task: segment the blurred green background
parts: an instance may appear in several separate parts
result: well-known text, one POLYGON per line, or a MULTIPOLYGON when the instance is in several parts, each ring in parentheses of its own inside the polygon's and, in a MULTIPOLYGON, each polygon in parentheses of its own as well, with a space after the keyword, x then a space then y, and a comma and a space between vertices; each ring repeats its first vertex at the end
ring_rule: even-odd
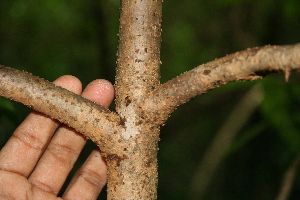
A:
MULTIPOLYGON (((286 84, 282 73, 270 75, 261 81, 232 83, 213 90, 192 100, 175 111, 162 130, 159 155, 159 180, 158 199, 184 199, 231 200, 276 199, 279 195, 287 171, 294 172, 290 194, 286 199, 299 199, 300 193, 299 155, 300 145, 300 75, 295 71, 286 84)), ((120 2, 116 0, 97 1, 61 0, 0 0, 0 64, 23 70, 52 81, 62 75, 70 74, 78 77, 85 85, 96 78, 104 78, 114 82, 117 45, 118 19, 119 15, 118 10, 120 2)), ((243 49, 268 44, 292 44, 300 41, 300 0, 194 0, 186 1, 175 0, 163 2, 163 37, 161 55, 162 64, 161 71, 162 83, 198 65, 243 49)), ((0 142, 2 147, 14 130, 30 111, 22 105, 0 98, 0 142)), ((78 169, 88 154, 95 147, 90 141, 74 169, 78 169)), ((105 191, 99 198, 105 200, 105 191)))

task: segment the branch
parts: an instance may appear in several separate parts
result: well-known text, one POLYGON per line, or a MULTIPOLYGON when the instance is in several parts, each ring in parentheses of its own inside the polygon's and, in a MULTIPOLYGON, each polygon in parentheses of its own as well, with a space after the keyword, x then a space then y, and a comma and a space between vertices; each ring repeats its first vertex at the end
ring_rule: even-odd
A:
POLYGON ((300 42, 299 44, 283 46, 270 46, 258 47, 231 54, 224 57, 199 66, 191 70, 186 72, 162 85, 149 96, 141 107, 148 113, 151 113, 149 119, 157 113, 160 113, 160 117, 152 120, 155 120, 161 124, 167 119, 170 113, 180 105, 185 103, 192 98, 207 92, 207 91, 229 82, 238 81, 250 81, 263 78, 261 74, 264 73, 270 73, 276 71, 284 71, 286 81, 288 80, 291 70, 300 70, 300 42))
POLYGON ((14 100, 23 104, 37 111, 45 114, 54 119, 56 119, 65 124, 69 125, 88 138, 92 140, 100 147, 102 151, 108 151, 106 142, 112 141, 110 137, 113 135, 119 135, 114 133, 120 130, 122 126, 120 124, 120 118, 114 113, 82 97, 54 84, 25 72, 20 71, 6 66, 0 65, 0 96, 14 100))

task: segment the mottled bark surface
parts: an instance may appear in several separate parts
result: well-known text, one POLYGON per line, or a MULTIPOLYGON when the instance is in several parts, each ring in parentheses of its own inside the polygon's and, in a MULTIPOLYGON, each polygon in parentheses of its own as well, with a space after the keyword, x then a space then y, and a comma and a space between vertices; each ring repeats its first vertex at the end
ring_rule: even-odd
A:
MULTIPOLYGON (((294 45, 278 46, 268 46, 252 48, 223 57, 199 66, 191 70, 186 72, 162 85, 149 96, 143 105, 143 108, 149 112, 155 113, 160 112, 164 115, 169 114, 177 107, 191 99, 221 85, 234 81, 250 81, 263 78, 262 74, 266 75, 267 73, 282 71, 285 73, 285 79, 287 82, 291 71, 300 69, 300 43, 294 45)), ((168 117, 166 116, 162 116, 162 120, 168 117)))
POLYGON ((199 66, 161 85, 159 79, 161 28, 161 0, 147 0, 136 1, 131 0, 122 0, 120 12, 121 12, 119 32, 119 45, 117 63, 116 88, 116 111, 112 112, 71 92, 30 74, 0 65, 0 95, 7 98, 20 102, 35 110, 43 113, 68 125, 95 142, 99 147, 108 164, 108 199, 157 199, 157 156, 160 126, 165 122, 176 107, 199 95, 228 82, 261 79, 261 72, 283 71, 287 80, 291 70, 300 70, 300 44, 285 46, 268 46, 250 49, 232 54, 208 63, 199 66))
POLYGON ((117 87, 117 112, 112 112, 77 95, 40 78, 35 77, 30 74, 0 65, 0 95, 22 103, 33 109, 46 114, 74 128, 96 143, 100 147, 102 154, 107 160, 109 172, 108 189, 108 199, 155 199, 157 183, 157 144, 159 140, 159 127, 164 123, 175 108, 194 97, 223 84, 233 81, 241 81, 261 79, 260 72, 284 71, 287 80, 291 70, 300 70, 300 44, 286 46, 269 46, 251 49, 235 53, 200 66, 177 77, 162 85, 151 83, 149 87, 140 84, 132 88, 134 82, 132 78, 139 79, 129 74, 128 79, 120 78, 117 87), (123 87, 121 81, 125 82, 123 87))
POLYGON ((124 145, 120 152, 127 156, 126 157, 108 159, 108 169, 109 173, 108 190, 108 199, 156 199, 157 175, 157 145, 159 137, 159 126, 145 122, 146 118, 140 107, 140 106, 153 90, 159 86, 160 49, 161 35, 161 0, 151 1, 121 0, 119 35, 119 46, 118 51, 116 81, 115 87, 116 91, 116 110, 124 124, 124 128, 119 133, 122 138, 122 145, 124 145))

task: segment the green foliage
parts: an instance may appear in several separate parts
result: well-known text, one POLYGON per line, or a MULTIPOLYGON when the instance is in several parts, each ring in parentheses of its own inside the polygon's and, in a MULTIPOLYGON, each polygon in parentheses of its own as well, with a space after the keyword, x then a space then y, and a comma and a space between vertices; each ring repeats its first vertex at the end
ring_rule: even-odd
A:
MULTIPOLYGON (((0 2, 0 63, 6 65, 25 70, 51 81, 64 74, 76 75, 85 84, 97 78, 105 78, 113 82, 117 47, 118 17, 119 0, 101 1, 82 1, 76 0, 70 1, 48 0, 39 1, 4 0, 0 2)), ((277 0, 260 1, 256 0, 197 0, 183 1, 176 0, 163 2, 163 21, 162 64, 161 73, 163 82, 208 61, 246 48, 268 44, 281 44, 296 43, 300 41, 300 26, 298 26, 300 18, 300 4, 298 0, 281 1, 277 0)), ((217 170, 204 199, 274 199, 278 193, 283 176, 294 155, 299 152, 299 123, 300 119, 299 104, 300 90, 298 73, 294 73, 289 83, 285 83, 282 76, 271 76, 262 81, 264 89, 264 101, 249 118, 224 154, 224 158, 217 170)), ((192 100, 178 109, 171 117, 162 129, 159 157, 159 199, 185 199, 189 194, 190 185, 205 151, 210 145, 218 131, 226 120, 228 115, 253 83, 231 83, 192 100)), ((20 122, 20 106, 0 98, 1 119, 0 117, 2 144, 7 140, 16 124, 20 122)), ((294 186, 291 199, 295 198, 298 191, 294 186)), ((296 178, 295 185, 300 185, 299 174, 296 178)), ((81 165, 82 157, 76 167, 81 165)))
POLYGON ((299 123, 300 125, 299 116, 299 108, 297 108, 300 102, 299 87, 299 83, 294 83, 286 84, 283 80, 279 81, 278 79, 270 79, 264 82, 265 92, 265 99, 262 105, 262 113, 275 129, 276 128, 280 137, 286 142, 288 146, 296 152, 300 150, 300 130, 299 123))

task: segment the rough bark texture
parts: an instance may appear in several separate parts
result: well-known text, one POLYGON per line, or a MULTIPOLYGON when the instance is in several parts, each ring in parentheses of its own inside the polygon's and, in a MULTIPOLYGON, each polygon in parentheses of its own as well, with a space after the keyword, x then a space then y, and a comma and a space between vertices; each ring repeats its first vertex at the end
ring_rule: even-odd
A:
POLYGON ((116 141, 111 139, 112 136, 121 129, 123 128, 121 120, 118 115, 88 100, 65 89, 55 85, 43 79, 35 77, 28 73, 0 65, 0 95, 13 100, 20 102, 34 110, 41 112, 74 128, 79 132, 83 133, 86 137, 92 140, 100 147, 103 152, 108 152, 108 154, 112 154, 115 152, 105 143, 109 142, 111 146, 116 146, 116 141))
POLYGON ((260 72, 284 71, 287 79, 291 70, 300 70, 300 44, 285 46, 269 46, 250 49, 232 54, 200 66, 177 77, 162 85, 159 82, 161 19, 161 0, 122 0, 121 5, 121 11, 116 83, 116 112, 112 112, 64 89, 56 86, 49 82, 26 73, 4 66, 0 66, 0 96, 15 100, 64 123, 74 128, 96 143, 99 147, 108 164, 108 199, 157 199, 156 189, 157 185, 157 156, 160 126, 165 122, 176 107, 205 92, 228 82, 235 81, 255 80, 261 78, 260 72))
POLYGON ((151 84, 147 87, 140 84, 133 87, 134 83, 130 78, 141 78, 129 75, 128 80, 119 78, 120 84, 124 81, 124 86, 117 86, 117 113, 111 112, 94 103, 40 78, 35 77, 30 74, 0 65, 0 95, 19 102, 60 121, 74 128, 96 143, 100 147, 102 154, 107 160, 109 170, 108 191, 108 199, 153 199, 157 197, 156 191, 157 181, 157 143, 159 139, 159 128, 166 120, 172 111, 178 106, 192 98, 214 88, 231 81, 255 80, 261 78, 260 72, 284 71, 287 80, 291 70, 300 70, 300 44, 286 46, 272 46, 250 49, 232 54, 200 66, 175 78, 160 86, 151 84), (134 96, 139 92, 142 96, 134 96))
POLYGON ((150 1, 121 0, 119 35, 119 45, 117 62, 116 87, 116 110, 125 124, 120 133, 123 139, 124 148, 122 150, 127 154, 126 158, 119 161, 115 159, 108 160, 109 179, 108 186, 108 199, 156 199, 157 175, 157 143, 159 139, 159 126, 148 123, 144 120, 147 118, 141 110, 140 106, 153 90, 159 86, 160 47, 161 37, 161 0, 150 1), (126 196, 122 195, 126 193, 126 196))
POLYGON ((199 66, 191 70, 186 72, 162 85, 149 96, 142 106, 144 111, 162 114, 161 118, 162 120, 166 119, 171 112, 179 106, 191 99, 221 85, 234 81, 250 81, 263 78, 262 74, 266 75, 266 74, 277 71, 283 71, 285 74, 285 80, 288 81, 291 70, 300 70, 300 43, 294 45, 280 46, 268 46, 252 48, 223 57, 199 66))

